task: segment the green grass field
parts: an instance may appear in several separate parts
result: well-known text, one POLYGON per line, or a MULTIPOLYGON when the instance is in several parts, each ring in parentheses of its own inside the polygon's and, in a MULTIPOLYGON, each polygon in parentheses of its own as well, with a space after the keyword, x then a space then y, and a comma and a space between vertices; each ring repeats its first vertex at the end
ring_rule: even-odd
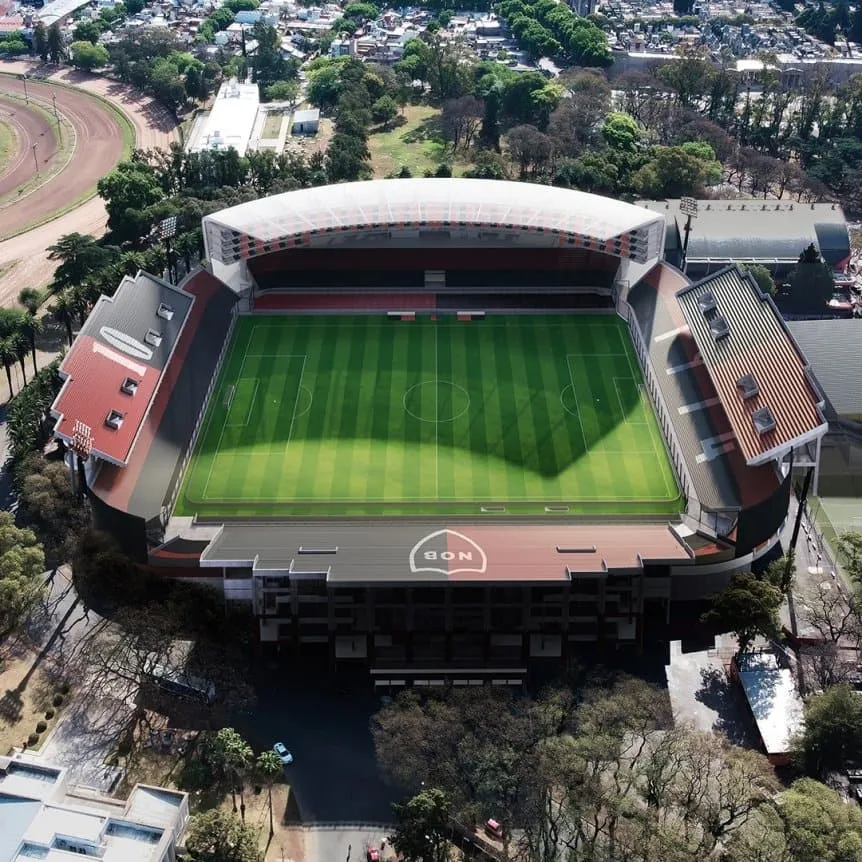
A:
POLYGON ((210 516, 480 514, 483 510, 503 514, 673 514, 682 501, 624 324, 615 316, 556 316, 496 317, 462 323, 452 318, 403 322, 376 316, 240 317, 177 502, 176 514, 210 516))

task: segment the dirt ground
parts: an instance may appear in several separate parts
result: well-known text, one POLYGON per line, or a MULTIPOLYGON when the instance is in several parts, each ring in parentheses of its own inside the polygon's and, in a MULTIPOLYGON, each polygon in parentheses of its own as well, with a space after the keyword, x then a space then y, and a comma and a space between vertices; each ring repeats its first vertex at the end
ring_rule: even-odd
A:
MULTIPOLYGON (((3 197, 21 186, 34 175, 35 167, 32 147, 36 146, 37 158, 44 164, 50 164, 57 154, 59 148, 55 131, 44 113, 33 109, 15 99, 0 96, 0 118, 14 131, 15 147, 0 176, 0 197, 3 197)), ((0 89, 6 90, 0 81, 0 89)))
MULTIPOLYGON (((49 282, 56 265, 47 258, 47 248, 61 236, 72 232, 99 235, 104 232, 106 221, 104 203, 95 196, 79 207, 40 227, 0 244, 0 306, 14 306, 19 291, 25 287, 42 287, 49 282)), ((176 121, 160 104, 129 87, 117 82, 64 68, 57 71, 43 68, 28 61, 0 62, 0 72, 15 74, 29 73, 43 76, 43 82, 28 82, 28 90, 35 85, 48 88, 50 101, 50 81, 57 81, 106 98, 127 116, 135 129, 135 147, 141 149, 157 147, 167 148, 178 136, 176 121)), ((65 186, 65 175, 73 176, 83 169, 89 173, 88 182, 91 186, 112 167, 122 150, 122 136, 103 145, 98 161, 85 148, 79 147, 71 164, 53 184, 67 203, 75 197, 65 186), (117 154, 114 162, 105 161, 106 146, 117 154)), ((119 132, 115 121, 101 108, 92 108, 98 103, 78 93, 78 99, 86 99, 82 122, 88 123, 89 134, 96 134, 109 123, 119 132), (87 110, 94 112, 89 122, 87 110)), ((72 91, 63 88, 54 88, 59 108, 64 109, 63 97, 72 91)), ((6 78, 1 84, 4 89, 10 79, 6 78)))
MULTIPOLYGON (((24 644, 4 649, 4 657, 0 666, 0 754, 6 754, 14 747, 21 747, 40 719, 44 719, 45 710, 52 707, 51 702, 59 681, 51 678, 46 668, 37 662, 38 652, 24 644)), ((57 714, 49 723, 49 731, 58 719, 60 710, 54 710, 57 714)))
MULTIPOLYGON (((31 79, 26 83, 29 96, 44 105, 51 105, 52 95, 56 97, 58 111, 69 121, 75 133, 74 150, 70 163, 56 177, 13 204, 0 208, 0 236, 6 236, 26 225, 37 222, 93 191, 99 179, 121 159, 124 147, 123 132, 115 116, 111 115, 102 104, 85 92, 64 87, 53 87, 48 83, 31 79)), ((24 80, 4 75, 0 80, 0 93, 23 96, 24 80)), ((41 167, 45 167, 41 139, 37 144, 37 156, 41 167)), ((35 164, 32 159, 23 163, 30 175, 35 174, 35 164)))

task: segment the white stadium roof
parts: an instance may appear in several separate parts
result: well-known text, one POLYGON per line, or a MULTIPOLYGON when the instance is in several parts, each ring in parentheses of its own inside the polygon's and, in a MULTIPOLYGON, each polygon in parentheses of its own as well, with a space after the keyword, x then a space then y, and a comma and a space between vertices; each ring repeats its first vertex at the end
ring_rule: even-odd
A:
POLYGON ((574 245, 642 262, 660 258, 664 237, 664 215, 605 197, 572 190, 527 183, 470 179, 431 179, 419 178, 370 181, 330 185, 294 191, 245 203, 204 217, 207 256, 224 263, 310 243, 316 235, 343 232, 389 231, 427 229, 506 229, 559 236, 559 245, 574 245))

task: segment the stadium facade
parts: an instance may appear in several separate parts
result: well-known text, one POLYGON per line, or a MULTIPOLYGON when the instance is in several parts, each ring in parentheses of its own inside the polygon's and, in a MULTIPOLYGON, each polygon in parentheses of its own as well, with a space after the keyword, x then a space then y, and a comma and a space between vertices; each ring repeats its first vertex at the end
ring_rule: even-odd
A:
POLYGON ((252 610, 263 649, 326 655, 334 664, 366 664, 378 685, 522 680, 533 660, 565 658, 579 642, 639 643, 653 618, 664 620, 673 603, 703 599, 773 548, 787 516, 793 469, 816 468, 826 427, 822 397, 796 344, 771 299, 733 265, 694 283, 664 259, 666 220, 662 213, 579 192, 510 182, 411 179, 356 183, 291 192, 234 207, 203 218, 206 261, 177 288, 143 272, 98 303, 62 364, 65 384, 53 407, 57 437, 90 454, 83 466, 95 520, 144 565, 166 576, 210 584, 252 610), (570 514, 566 506, 547 505, 542 516, 508 514, 505 501, 396 517, 177 515, 177 501, 208 410, 221 409, 214 399, 237 320, 247 316, 344 314, 385 316, 394 322, 454 318, 479 328, 498 314, 605 315, 624 322, 681 496, 677 515, 570 514))

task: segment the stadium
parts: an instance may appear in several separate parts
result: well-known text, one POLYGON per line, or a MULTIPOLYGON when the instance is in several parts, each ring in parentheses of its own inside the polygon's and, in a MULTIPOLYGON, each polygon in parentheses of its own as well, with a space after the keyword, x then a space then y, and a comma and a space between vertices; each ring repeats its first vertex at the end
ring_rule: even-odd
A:
POLYGON ((262 649, 369 669, 376 685, 519 683, 536 661, 565 661, 580 643, 641 644, 652 620, 668 620, 672 607, 710 596, 736 571, 772 550, 787 516, 793 470, 816 470, 826 423, 818 384, 770 298, 733 265, 694 283, 664 259, 666 220, 662 213, 586 193, 528 184, 466 179, 405 179, 354 183, 294 191, 233 207, 203 218, 206 260, 176 287, 143 272, 96 305, 62 364, 63 387, 53 406, 56 436, 66 443, 86 484, 96 525, 110 532, 139 563, 164 576, 208 583, 251 611, 262 649))

